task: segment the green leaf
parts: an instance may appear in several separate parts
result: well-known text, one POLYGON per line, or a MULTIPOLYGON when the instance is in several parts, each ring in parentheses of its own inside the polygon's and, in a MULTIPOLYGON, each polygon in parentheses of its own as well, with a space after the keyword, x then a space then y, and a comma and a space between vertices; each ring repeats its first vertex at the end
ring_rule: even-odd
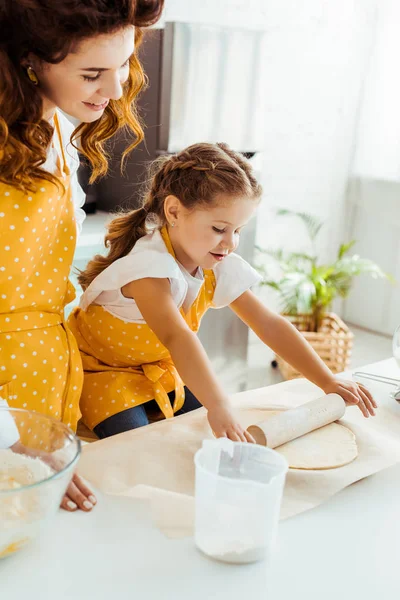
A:
MULTIPOLYGON (((265 279, 262 283, 272 288, 279 294, 283 312, 294 315, 301 313, 310 314, 312 322, 310 326, 317 330, 322 316, 336 296, 346 297, 350 291, 354 277, 363 274, 367 274, 376 279, 385 278, 394 283, 393 277, 385 273, 379 266, 369 259, 362 259, 359 255, 348 256, 348 251, 356 244, 354 240, 341 244, 338 252, 338 258, 334 263, 326 265, 317 263, 317 257, 304 252, 286 252, 282 249, 257 249, 262 253, 276 262, 282 274, 280 278, 272 280, 267 277, 268 267, 259 267, 259 271, 264 275, 265 279)), ((323 224, 318 219, 305 213, 282 209, 276 212, 280 215, 295 216, 303 222, 313 243, 323 224)), ((313 254, 318 253, 313 244, 313 254)))
POLYGON ((286 257, 286 263, 291 267, 295 267, 300 268, 303 270, 309 269, 316 261, 316 257, 310 255, 305 253, 297 252, 288 253, 286 257))
POLYGON ((333 265, 320 265, 313 270, 313 276, 314 278, 319 280, 320 279, 326 280, 330 277, 331 273, 335 270, 333 265))
POLYGON ((338 259, 341 259, 355 244, 357 240, 351 240, 350 242, 341 244, 338 253, 338 259))
POLYGON ((306 228, 309 236, 312 241, 314 241, 323 225, 323 222, 314 216, 304 212, 292 211, 288 209, 278 209, 277 214, 280 216, 292 216, 298 218, 302 221, 306 228))
POLYGON ((313 297, 315 293, 315 287, 306 274, 300 273, 291 273, 285 275, 280 281, 276 282, 281 297, 282 307, 283 311, 290 314, 307 313, 311 311, 313 297))
POLYGON ((272 288, 277 291, 280 292, 280 287, 278 282, 271 280, 265 280, 260 283, 263 285, 265 285, 272 288))
POLYGON ((381 268, 374 262, 368 259, 361 259, 357 254, 350 257, 344 257, 334 263, 334 272, 341 273, 351 276, 357 276, 363 274, 370 274, 374 278, 386 278, 387 276, 381 268))
MULTIPOLYGON (((286 253, 280 249, 274 249, 268 248, 264 249, 257 247, 257 250, 264 255, 275 261, 284 272, 296 271, 307 272, 310 270, 310 266, 316 261, 316 257, 300 252, 290 252, 286 253)), ((260 267, 263 272, 266 268, 260 267)))
POLYGON ((283 250, 282 249, 278 249, 266 248, 266 249, 256 246, 256 250, 261 253, 275 260, 275 261, 280 262, 284 260, 285 254, 283 250))
POLYGON ((316 291, 313 282, 305 280, 297 287, 297 313, 308 313, 312 311, 313 300, 316 291))

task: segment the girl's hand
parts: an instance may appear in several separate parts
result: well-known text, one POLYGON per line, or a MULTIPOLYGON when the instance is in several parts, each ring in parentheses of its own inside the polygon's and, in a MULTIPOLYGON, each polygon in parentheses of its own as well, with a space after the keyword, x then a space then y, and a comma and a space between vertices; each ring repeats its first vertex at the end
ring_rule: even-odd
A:
POLYGON ((227 405, 221 405, 214 408, 210 408, 208 411, 208 420, 215 437, 219 438, 222 437, 226 437, 233 441, 255 443, 254 438, 241 426, 233 412, 227 405))
POLYGON ((325 393, 335 393, 340 395, 345 401, 347 405, 358 405, 358 406, 365 418, 375 415, 375 408, 377 408, 377 404, 368 390, 368 389, 361 384, 349 381, 332 378, 327 385, 322 388, 325 393))
POLYGON ((72 512, 78 509, 78 508, 86 512, 90 511, 97 502, 97 501, 93 493, 86 485, 81 477, 75 473, 66 491, 61 503, 61 508, 68 511, 72 512))

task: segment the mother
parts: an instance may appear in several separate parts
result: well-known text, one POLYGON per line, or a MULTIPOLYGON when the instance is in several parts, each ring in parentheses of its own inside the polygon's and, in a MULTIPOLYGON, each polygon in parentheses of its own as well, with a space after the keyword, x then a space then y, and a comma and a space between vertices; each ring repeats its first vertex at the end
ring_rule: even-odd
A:
MULTIPOLYGON (((125 154, 143 139, 143 135, 133 101, 144 84, 144 75, 136 54, 143 28, 157 21, 162 11, 163 0, 65 0, 0 0, 0 380, 0 396, 14 407, 25 407, 54 417, 75 429, 80 416, 79 401, 83 377, 79 353, 75 340, 65 324, 63 313, 65 305, 74 298, 74 290, 68 278, 74 254, 77 233, 84 216, 82 209, 83 195, 77 181, 78 157, 76 147, 69 141, 80 139, 80 149, 92 166, 92 181, 107 172, 107 159, 103 149, 103 143, 122 127, 132 130, 134 141, 125 154), (59 109, 82 122, 76 131, 59 109)), ((76 474, 61 505, 65 508, 90 510, 95 499, 76 474)))

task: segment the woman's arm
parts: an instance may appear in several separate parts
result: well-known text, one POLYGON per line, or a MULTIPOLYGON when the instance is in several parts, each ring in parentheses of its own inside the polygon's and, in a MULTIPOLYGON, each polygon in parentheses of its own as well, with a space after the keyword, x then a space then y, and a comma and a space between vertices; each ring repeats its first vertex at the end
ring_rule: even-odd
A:
POLYGON ((235 441, 253 441, 252 437, 242 428, 233 413, 227 396, 218 382, 204 348, 194 332, 192 332, 182 317, 172 297, 169 280, 165 279, 146 278, 134 281, 124 286, 123 291, 124 295, 135 299, 137 305, 144 319, 163 345, 170 351, 173 362, 185 384, 208 411, 208 417, 213 431, 217 437, 228 437, 235 441))
POLYGON ((350 404, 358 404, 360 409, 366 417, 374 414, 375 402, 366 388, 355 383, 337 379, 311 346, 293 325, 285 318, 269 310, 249 289, 230 305, 232 309, 258 336, 262 341, 270 347, 273 351, 326 393, 338 393, 350 404))

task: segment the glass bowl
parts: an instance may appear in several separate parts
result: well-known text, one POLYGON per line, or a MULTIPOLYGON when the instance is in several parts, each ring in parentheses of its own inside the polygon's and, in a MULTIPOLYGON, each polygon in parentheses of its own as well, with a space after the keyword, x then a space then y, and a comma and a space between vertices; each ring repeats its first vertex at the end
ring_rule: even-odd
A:
POLYGON ((55 515, 78 462, 81 450, 80 441, 66 425, 52 418, 29 410, 0 407, 0 559, 18 551, 37 536, 40 531, 55 515))

